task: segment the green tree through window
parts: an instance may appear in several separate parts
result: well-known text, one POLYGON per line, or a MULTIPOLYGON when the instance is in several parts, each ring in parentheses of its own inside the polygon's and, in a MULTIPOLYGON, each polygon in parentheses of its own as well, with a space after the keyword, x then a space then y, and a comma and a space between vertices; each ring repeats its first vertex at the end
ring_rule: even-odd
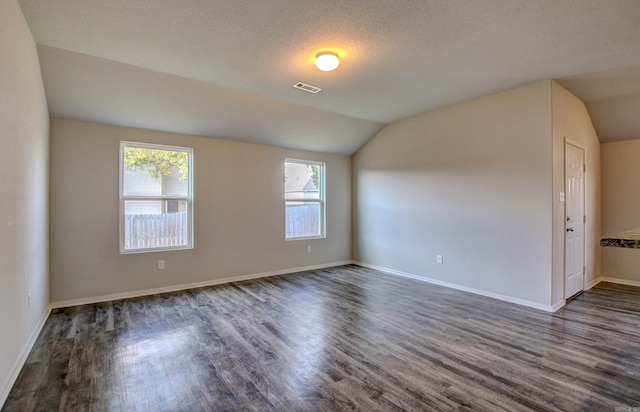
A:
POLYGON ((188 162, 188 153, 181 151, 160 150, 136 147, 126 147, 124 154, 124 162, 127 167, 131 169, 142 170, 148 170, 150 174, 153 178, 157 179, 161 176, 167 176, 171 174, 173 170, 177 170, 181 172, 181 180, 187 180, 189 167, 188 162))

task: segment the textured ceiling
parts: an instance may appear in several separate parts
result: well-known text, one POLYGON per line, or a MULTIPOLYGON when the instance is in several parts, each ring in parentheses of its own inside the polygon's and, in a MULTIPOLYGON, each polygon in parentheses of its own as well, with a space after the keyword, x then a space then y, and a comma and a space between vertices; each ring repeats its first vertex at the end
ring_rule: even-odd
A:
POLYGON ((240 140, 303 149, 351 154, 387 123, 423 112, 543 79, 555 79, 587 103, 602 142, 640 137, 640 58, 640 0, 356 0, 344 1, 300 0, 109 0, 19 0, 38 45, 48 100, 52 116, 240 140), (343 64, 334 72, 322 73, 313 66, 313 55, 326 48, 339 52, 343 64), (290 87, 300 81, 324 88, 317 96, 290 87))

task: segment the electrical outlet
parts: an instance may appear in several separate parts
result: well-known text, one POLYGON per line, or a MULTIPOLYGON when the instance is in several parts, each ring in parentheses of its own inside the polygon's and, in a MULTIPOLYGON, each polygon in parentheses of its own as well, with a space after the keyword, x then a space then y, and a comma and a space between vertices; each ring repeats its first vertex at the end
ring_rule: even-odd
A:
POLYGON ((161 259, 162 260, 158 260, 157 265, 158 269, 161 270, 165 269, 165 261, 161 259))
POLYGON ((308 245, 307 248, 307 252, 310 253, 311 253, 311 249, 312 251, 311 246, 312 245, 308 245))
POLYGON ((443 264, 443 256, 441 255, 437 255, 436 260, 437 263, 439 264, 443 264))

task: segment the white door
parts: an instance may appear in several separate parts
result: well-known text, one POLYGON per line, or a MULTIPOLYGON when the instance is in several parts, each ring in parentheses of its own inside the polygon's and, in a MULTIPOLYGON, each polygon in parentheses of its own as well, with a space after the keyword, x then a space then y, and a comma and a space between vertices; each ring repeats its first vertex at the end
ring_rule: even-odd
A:
POLYGON ((566 183, 565 190, 566 194, 565 215, 566 219, 565 232, 565 300, 584 290, 585 264, 585 254, 584 250, 585 238, 585 221, 584 206, 585 202, 584 179, 585 170, 584 165, 584 150, 569 143, 565 143, 565 171, 566 183))

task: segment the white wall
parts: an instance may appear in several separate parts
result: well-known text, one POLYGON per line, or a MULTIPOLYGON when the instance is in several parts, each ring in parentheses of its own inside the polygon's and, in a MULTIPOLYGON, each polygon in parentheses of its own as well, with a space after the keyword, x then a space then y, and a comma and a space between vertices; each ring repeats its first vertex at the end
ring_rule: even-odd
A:
POLYGON ((640 140, 635 140, 605 143, 601 144, 602 178, 602 229, 603 237, 612 236, 621 232, 640 227, 640 140))
POLYGON ((48 166, 48 114, 38 59, 33 39, 16 0, 0 0, 0 177, 0 271, 0 405, 3 404, 47 312, 48 302, 48 210, 47 206, 48 166), (31 303, 29 308, 27 295, 31 293, 31 303))
POLYGON ((560 192, 564 192, 565 183, 564 178, 564 152, 565 138, 577 143, 585 149, 585 161, 587 168, 585 179, 585 212, 587 219, 585 234, 585 264, 586 268, 585 285, 587 287, 600 277, 600 262, 601 256, 599 243, 601 230, 600 153, 600 144, 588 112, 583 102, 563 88, 555 82, 551 82, 552 88, 553 132, 553 251, 554 258, 553 263, 552 302, 556 304, 564 301, 564 262, 565 216, 564 203, 559 202, 560 192))
POLYGON ((368 264, 481 291, 538 307, 551 308, 552 194, 551 82, 544 81, 421 115, 391 124, 365 145, 354 157, 354 258, 368 264), (444 255, 444 264, 436 264, 436 254, 444 255))
POLYGON ((201 137, 190 136, 55 119, 51 121, 51 301, 56 302, 104 296, 260 273, 347 261, 351 258, 351 158, 346 156, 314 153, 201 137), (118 235, 118 161, 120 140, 190 147, 194 148, 194 193, 195 249, 166 252, 120 255, 118 235), (327 238, 304 241, 284 241, 284 158, 326 161, 327 191, 327 238), (166 269, 161 271, 157 269, 157 259, 165 259, 166 269), (312 245, 312 252, 307 254, 307 245, 312 245))
MULTIPOLYGON (((633 140, 601 144, 602 176, 602 229, 603 237, 612 236, 623 231, 640 228, 640 140, 633 140)), ((620 248, 602 247, 602 276, 616 278, 625 281, 637 282, 640 286, 640 250, 620 248)))

